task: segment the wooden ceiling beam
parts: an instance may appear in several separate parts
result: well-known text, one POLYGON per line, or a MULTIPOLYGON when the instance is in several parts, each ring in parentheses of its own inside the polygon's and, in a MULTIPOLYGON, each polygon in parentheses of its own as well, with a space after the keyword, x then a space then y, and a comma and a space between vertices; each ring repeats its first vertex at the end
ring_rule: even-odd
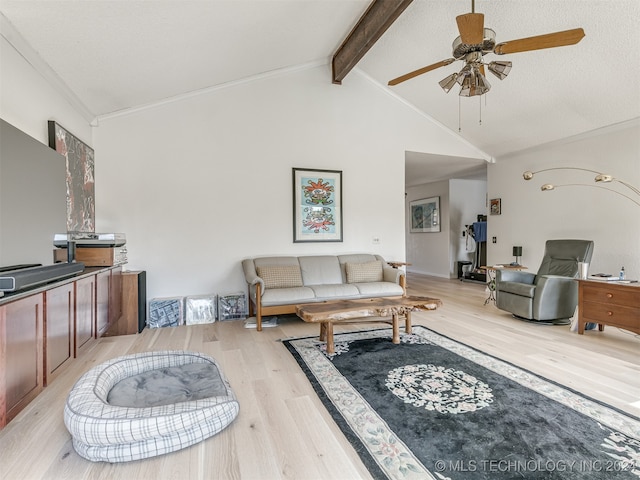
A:
POLYGON ((407 7, 411 4, 413 0, 373 0, 363 15, 335 53, 332 59, 332 83, 340 84, 345 77, 358 62, 407 7))

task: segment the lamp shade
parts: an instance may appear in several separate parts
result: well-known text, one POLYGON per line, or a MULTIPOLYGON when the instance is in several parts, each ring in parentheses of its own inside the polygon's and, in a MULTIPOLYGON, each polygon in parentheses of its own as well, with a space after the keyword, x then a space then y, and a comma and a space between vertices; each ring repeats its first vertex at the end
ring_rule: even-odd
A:
POLYGON ((478 66, 475 65, 467 71, 464 69, 460 72, 464 75, 460 83, 460 76, 457 82, 461 84, 461 89, 458 96, 470 97, 471 96, 479 96, 485 94, 490 90, 491 86, 487 79, 480 71, 478 66))
POLYGON ((512 62, 508 61, 492 61, 488 66, 489 71, 501 80, 507 77, 512 67, 512 62))
POLYGON ((458 75, 458 73, 453 73, 439 82, 440 85, 447 94, 456 83, 458 75))
POLYGON ((518 257, 522 256, 522 246, 513 246, 513 251, 512 255, 518 257))

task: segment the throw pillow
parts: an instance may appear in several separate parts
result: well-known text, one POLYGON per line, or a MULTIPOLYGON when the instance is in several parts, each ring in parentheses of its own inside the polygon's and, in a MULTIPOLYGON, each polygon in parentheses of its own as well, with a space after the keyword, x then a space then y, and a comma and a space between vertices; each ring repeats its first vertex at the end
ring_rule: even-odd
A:
POLYGON ((286 288, 299 287, 303 286, 300 268, 298 265, 272 265, 270 266, 258 266, 256 270, 259 277, 263 278, 265 288, 286 288))
POLYGON ((346 273, 347 283, 378 282, 383 280, 383 267, 381 261, 372 261, 374 262, 360 263, 346 263, 345 267, 346 273))

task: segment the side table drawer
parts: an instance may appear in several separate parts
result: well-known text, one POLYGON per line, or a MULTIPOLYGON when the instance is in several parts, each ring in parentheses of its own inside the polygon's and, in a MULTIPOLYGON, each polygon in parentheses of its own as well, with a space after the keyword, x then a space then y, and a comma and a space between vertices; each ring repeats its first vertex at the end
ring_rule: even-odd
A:
POLYGON ((640 308, 628 307, 616 305, 609 305, 600 303, 584 302, 583 307, 583 316, 587 322, 602 323, 613 326, 626 327, 634 326, 636 329, 640 328, 640 308))
POLYGON ((585 300, 592 302, 597 302, 606 304, 617 305, 640 308, 640 295, 638 295, 639 290, 637 288, 629 289, 611 288, 606 285, 600 286, 584 285, 583 288, 585 300))

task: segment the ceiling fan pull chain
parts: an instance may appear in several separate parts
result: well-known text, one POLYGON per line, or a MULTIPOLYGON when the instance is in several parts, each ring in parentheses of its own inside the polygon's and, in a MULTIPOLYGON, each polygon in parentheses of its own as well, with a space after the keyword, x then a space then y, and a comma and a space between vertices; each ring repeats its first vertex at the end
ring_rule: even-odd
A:
POLYGON ((461 98, 462 97, 458 96, 459 104, 458 112, 459 122, 459 133, 461 133, 461 98))
MULTIPOLYGON (((482 99, 483 95, 480 95, 479 98, 479 124, 481 127, 482 123, 482 99)), ((485 95, 484 95, 485 97, 487 96, 485 95)))

